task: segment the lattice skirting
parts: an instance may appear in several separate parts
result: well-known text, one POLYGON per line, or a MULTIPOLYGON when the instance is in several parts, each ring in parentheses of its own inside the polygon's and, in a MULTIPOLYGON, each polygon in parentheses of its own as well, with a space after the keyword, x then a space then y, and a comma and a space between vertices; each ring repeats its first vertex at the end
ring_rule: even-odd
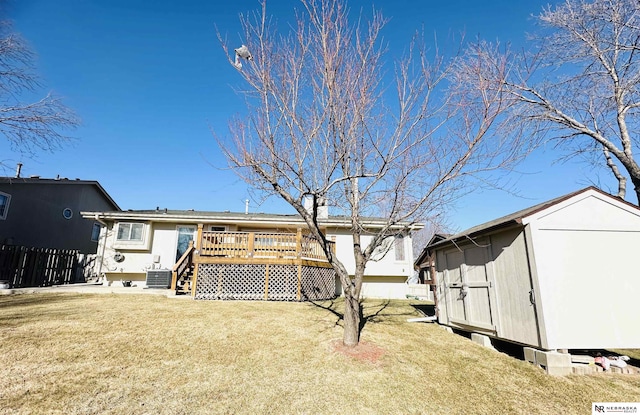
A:
POLYGON ((236 264, 199 264, 196 285, 195 299, 224 300, 259 300, 304 301, 330 299, 335 297, 335 271, 330 268, 326 268, 296 265, 236 264))

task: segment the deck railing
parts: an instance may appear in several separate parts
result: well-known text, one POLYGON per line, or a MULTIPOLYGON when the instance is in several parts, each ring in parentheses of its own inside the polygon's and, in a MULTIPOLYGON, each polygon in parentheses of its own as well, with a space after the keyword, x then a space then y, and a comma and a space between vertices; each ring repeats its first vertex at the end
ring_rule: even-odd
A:
MULTIPOLYGON (((291 233, 231 232, 215 232, 203 231, 199 252, 199 256, 238 258, 298 258, 322 261, 328 261, 319 242, 308 235, 304 235, 300 232, 295 234, 291 233)), ((331 242, 331 251, 335 251, 335 244, 331 242)))
POLYGON ((183 277, 187 275, 193 264, 193 257, 195 250, 195 248, 192 241, 190 241, 187 249, 173 267, 172 270, 172 278, 171 289, 176 291, 177 287, 177 282, 183 277))

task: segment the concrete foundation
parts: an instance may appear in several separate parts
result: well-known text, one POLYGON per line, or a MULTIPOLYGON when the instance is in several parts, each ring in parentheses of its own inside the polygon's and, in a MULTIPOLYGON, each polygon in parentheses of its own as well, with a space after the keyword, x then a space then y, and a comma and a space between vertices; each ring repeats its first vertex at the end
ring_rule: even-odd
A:
POLYGON ((481 334, 475 333, 471 333, 471 339, 472 341, 490 349, 495 350, 495 349, 492 344, 490 337, 481 334))
POLYGON ((535 365, 537 365, 536 360, 536 349, 529 347, 525 347, 523 348, 524 354, 524 360, 535 365))
POLYGON ((563 376, 571 374, 573 372, 571 358, 570 354, 561 353, 550 351, 535 350, 535 364, 544 369, 549 374, 555 376, 563 376))

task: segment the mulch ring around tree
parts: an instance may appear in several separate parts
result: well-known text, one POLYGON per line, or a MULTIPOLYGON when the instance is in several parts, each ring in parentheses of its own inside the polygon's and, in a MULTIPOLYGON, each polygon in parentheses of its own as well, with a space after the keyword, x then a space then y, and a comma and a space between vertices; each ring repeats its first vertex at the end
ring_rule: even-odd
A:
POLYGON ((375 364, 379 362, 380 358, 384 355, 385 351, 384 349, 372 343, 364 341, 360 341, 358 345, 353 347, 345 346, 343 343, 342 339, 331 340, 330 346, 332 351, 353 359, 363 362, 371 363, 375 364))

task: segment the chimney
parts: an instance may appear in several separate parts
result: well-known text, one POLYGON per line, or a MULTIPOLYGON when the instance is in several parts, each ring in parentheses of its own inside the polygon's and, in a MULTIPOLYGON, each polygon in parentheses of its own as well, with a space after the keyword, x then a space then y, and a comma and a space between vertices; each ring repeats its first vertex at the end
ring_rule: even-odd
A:
POLYGON ((326 197, 321 196, 307 195, 304 200, 304 207, 308 212, 312 213, 313 209, 314 201, 314 197, 317 201, 317 219, 328 219, 328 208, 327 201, 326 197))
POLYGON ((15 176, 15 178, 20 178, 21 170, 21 169, 23 165, 22 163, 17 163, 16 171, 15 176))

